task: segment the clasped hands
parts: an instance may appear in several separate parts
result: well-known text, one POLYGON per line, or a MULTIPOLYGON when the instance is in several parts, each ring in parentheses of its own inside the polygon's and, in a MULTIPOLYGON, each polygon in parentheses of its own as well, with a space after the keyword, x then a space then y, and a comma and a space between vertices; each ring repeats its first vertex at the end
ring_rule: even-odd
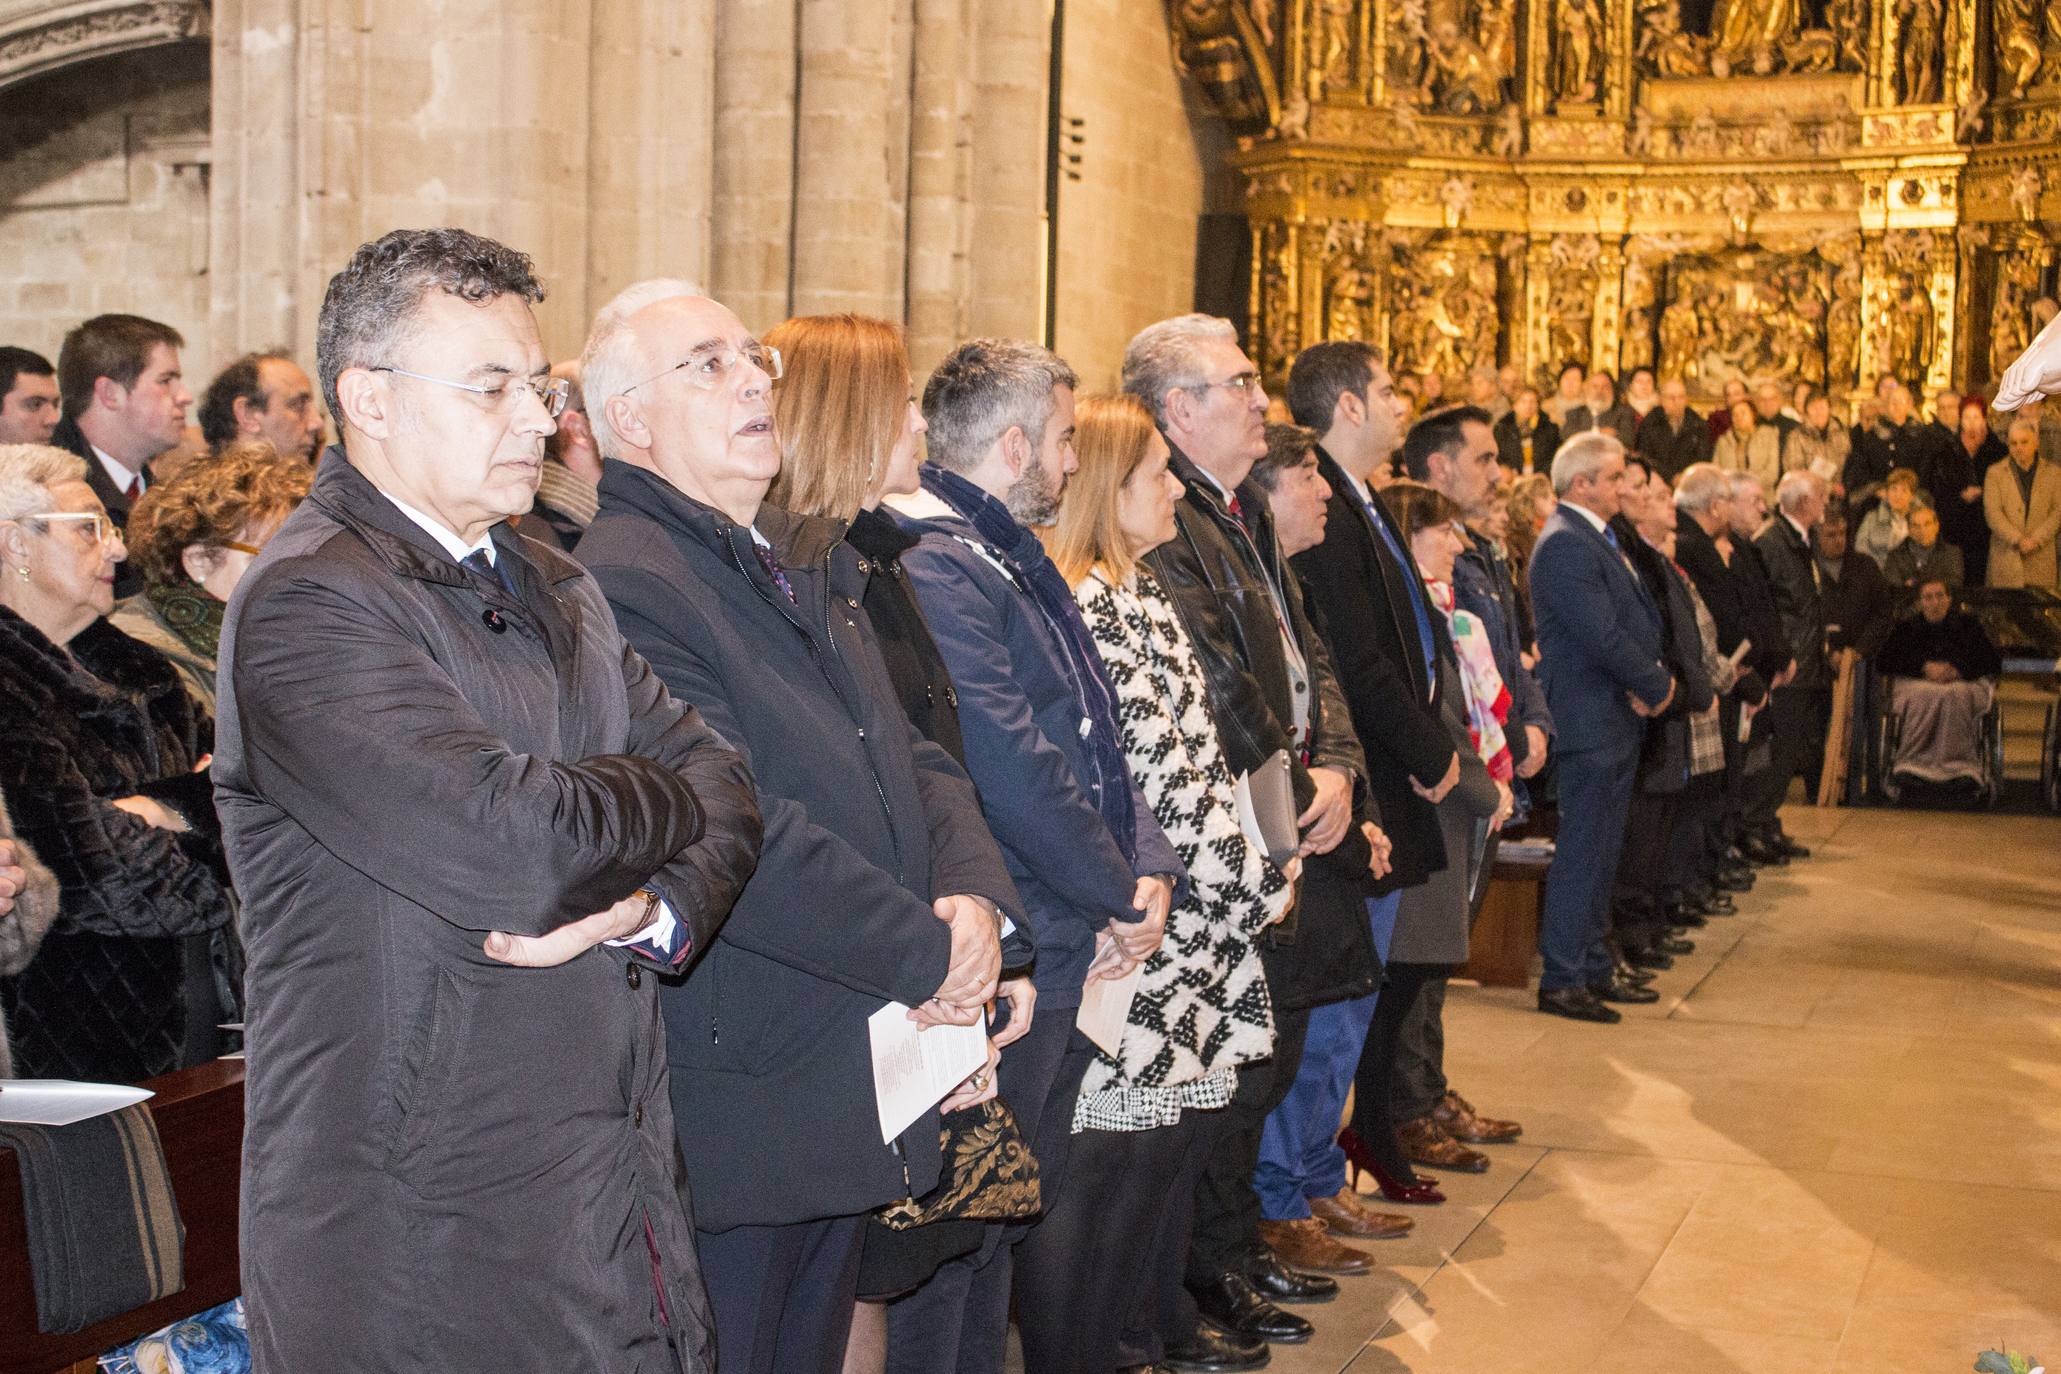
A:
POLYGON ((1672 702, 1678 688, 1678 681, 1670 676, 1668 689, 1659 703, 1649 706, 1634 692, 1626 692, 1627 698, 1635 714, 1645 718, 1654 718, 1663 714, 1672 702))
POLYGON ((15 899, 24 889, 26 884, 26 871, 19 865, 13 840, 0 840, 0 917, 12 911, 15 899))
POLYGON ((1145 913, 1141 919, 1131 922, 1113 921, 1096 936, 1096 948, 1085 981, 1122 979, 1157 952, 1163 940, 1174 888, 1171 879, 1160 875, 1148 875, 1138 879, 1131 908, 1145 913))

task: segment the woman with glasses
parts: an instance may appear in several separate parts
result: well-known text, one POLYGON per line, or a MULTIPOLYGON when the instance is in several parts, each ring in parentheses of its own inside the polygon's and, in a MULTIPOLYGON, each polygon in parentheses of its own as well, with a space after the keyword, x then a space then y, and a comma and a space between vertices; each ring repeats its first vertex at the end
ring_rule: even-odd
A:
POLYGON ((161 652, 179 672, 196 705, 211 717, 215 708, 218 641, 227 600, 265 542, 308 493, 314 470, 300 459, 283 457, 268 440, 252 438, 235 441, 214 454, 196 460, 170 479, 152 486, 132 509, 125 538, 129 558, 143 573, 145 591, 120 603, 110 621, 117 629, 161 652))
POLYGON ((61 880, 61 912, 38 952, 18 975, 0 982, 0 1002, 12 1031, 17 1072, 24 1076, 132 1082, 213 1058, 225 1047, 217 1024, 236 1018, 237 957, 205 763, 213 728, 166 657, 107 624, 124 543, 88 483, 84 459, 37 444, 0 446, 0 739, 0 782, 23 838, 61 880))

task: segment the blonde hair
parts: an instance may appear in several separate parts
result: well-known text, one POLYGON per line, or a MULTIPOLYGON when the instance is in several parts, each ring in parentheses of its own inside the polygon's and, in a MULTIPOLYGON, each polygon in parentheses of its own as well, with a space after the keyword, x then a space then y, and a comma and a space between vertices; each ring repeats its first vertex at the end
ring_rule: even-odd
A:
POLYGON ((885 477, 888 461, 906 422, 910 383, 908 356, 900 329, 886 320, 847 313, 790 318, 767 333, 765 342, 780 351, 786 371, 772 388, 772 408, 782 455, 781 468, 767 496, 770 503, 796 512, 850 521, 885 477))
POLYGON ((1057 521, 1039 532, 1050 556, 1069 585, 1076 584, 1092 570, 1100 568, 1115 583, 1126 580, 1138 562, 1119 524, 1120 493, 1147 454, 1156 425, 1144 401, 1134 394, 1084 396, 1077 404, 1074 448, 1079 468, 1069 479, 1057 521))
POLYGON ((169 479, 148 488, 129 514, 125 539, 131 558, 149 584, 158 585, 190 582, 181 558, 188 547, 218 548, 285 519, 309 493, 314 473, 309 464, 298 457, 283 457, 267 439, 250 437, 233 440, 215 453, 198 457, 169 479))

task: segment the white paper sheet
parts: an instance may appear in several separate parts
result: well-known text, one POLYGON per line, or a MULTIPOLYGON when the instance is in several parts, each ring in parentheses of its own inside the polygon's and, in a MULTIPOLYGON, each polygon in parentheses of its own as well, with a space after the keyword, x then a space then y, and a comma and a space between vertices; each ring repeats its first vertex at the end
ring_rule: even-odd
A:
POLYGON ((869 1018, 872 1065, 878 1115, 884 1142, 890 1142, 986 1063, 988 1035, 984 1019, 969 1026, 936 1026, 923 1029, 908 1019, 909 1007, 890 1002, 869 1018))
POLYGON ((1095 979, 1085 985, 1076 1024, 1081 1033, 1114 1058, 1118 1054, 1130 1011, 1141 981, 1144 967, 1141 963, 1121 979, 1111 980, 1095 979))
POLYGON ((152 1091, 130 1086, 57 1080, 8 1080, 0 1083, 0 1121, 15 1124, 62 1126, 110 1113, 155 1096, 152 1091))

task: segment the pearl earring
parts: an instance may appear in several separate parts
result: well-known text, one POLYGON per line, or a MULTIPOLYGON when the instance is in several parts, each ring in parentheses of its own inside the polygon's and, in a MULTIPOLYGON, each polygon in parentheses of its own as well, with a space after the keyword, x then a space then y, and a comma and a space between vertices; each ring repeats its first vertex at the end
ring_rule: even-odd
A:
POLYGON ((31 579, 31 569, 25 565, 18 566, 19 577, 25 582, 31 579))

